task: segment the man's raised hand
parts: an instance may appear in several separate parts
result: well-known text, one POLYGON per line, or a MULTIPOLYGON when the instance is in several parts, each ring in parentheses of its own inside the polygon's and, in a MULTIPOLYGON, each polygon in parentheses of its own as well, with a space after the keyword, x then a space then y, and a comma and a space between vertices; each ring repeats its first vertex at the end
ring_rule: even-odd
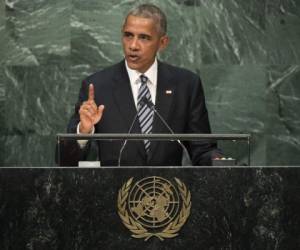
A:
POLYGON ((104 105, 97 106, 94 99, 94 88, 93 84, 89 84, 89 88, 88 99, 87 101, 83 102, 79 110, 80 120, 79 132, 87 134, 92 132, 94 125, 97 123, 101 120, 104 108, 104 105))

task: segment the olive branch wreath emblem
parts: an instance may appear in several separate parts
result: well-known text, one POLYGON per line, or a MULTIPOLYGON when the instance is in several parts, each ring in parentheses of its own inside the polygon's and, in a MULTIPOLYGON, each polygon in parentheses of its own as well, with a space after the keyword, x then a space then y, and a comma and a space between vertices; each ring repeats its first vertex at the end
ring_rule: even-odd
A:
POLYGON ((186 188, 185 184, 178 179, 179 178, 174 178, 177 184, 180 195, 182 199, 182 208, 178 216, 171 222, 160 232, 150 232, 138 222, 131 217, 127 211, 126 206, 127 200, 132 183, 133 179, 134 178, 130 178, 127 182, 123 184, 123 185, 119 191, 118 196, 118 213, 122 221, 126 228, 130 230, 134 234, 130 235, 135 238, 142 238, 146 241, 152 237, 157 237, 162 241, 166 238, 173 238, 177 236, 178 232, 185 223, 188 218, 190 214, 191 204, 191 196, 190 191, 186 188))

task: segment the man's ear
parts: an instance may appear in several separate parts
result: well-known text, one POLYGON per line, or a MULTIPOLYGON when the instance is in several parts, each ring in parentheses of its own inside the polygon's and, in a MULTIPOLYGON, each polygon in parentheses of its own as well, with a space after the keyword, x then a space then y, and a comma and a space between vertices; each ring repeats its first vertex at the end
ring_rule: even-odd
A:
POLYGON ((168 46, 169 42, 169 37, 166 35, 165 35, 161 37, 160 40, 160 46, 159 51, 162 51, 163 50, 168 46))

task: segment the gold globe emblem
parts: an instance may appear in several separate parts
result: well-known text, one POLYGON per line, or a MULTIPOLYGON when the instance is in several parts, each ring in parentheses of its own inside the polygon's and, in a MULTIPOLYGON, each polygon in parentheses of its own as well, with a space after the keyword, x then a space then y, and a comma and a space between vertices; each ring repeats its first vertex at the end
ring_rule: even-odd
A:
POLYGON ((185 185, 178 178, 174 178, 177 185, 173 185, 169 180, 156 176, 151 176, 140 180, 133 184, 133 178, 130 178, 122 187, 119 191, 118 200, 118 213, 121 218, 123 223, 133 234, 132 236, 136 238, 145 238, 146 241, 154 235, 162 240, 165 238, 172 238, 178 235, 178 232, 186 221, 190 213, 191 203, 191 196, 185 185))

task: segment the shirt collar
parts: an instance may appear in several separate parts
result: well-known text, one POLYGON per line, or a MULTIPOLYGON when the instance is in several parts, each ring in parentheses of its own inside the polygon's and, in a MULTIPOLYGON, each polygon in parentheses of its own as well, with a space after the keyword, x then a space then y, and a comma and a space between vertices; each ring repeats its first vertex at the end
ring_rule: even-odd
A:
POLYGON ((155 61, 145 73, 141 73, 136 70, 134 70, 130 68, 129 67, 126 60, 125 59, 125 64, 129 77, 131 83, 133 83, 138 84, 140 81, 140 75, 143 74, 147 77, 151 84, 155 85, 156 87, 157 83, 157 75, 158 63, 156 58, 155 57, 155 61))

